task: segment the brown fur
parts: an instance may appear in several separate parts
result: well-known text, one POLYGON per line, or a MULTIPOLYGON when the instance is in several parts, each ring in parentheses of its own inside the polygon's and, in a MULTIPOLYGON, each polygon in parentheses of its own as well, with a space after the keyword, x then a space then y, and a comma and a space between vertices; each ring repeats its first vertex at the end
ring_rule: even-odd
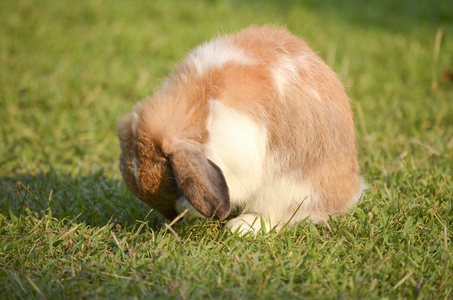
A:
MULTIPOLYGON (((206 175, 197 167, 193 174, 184 173, 184 168, 180 167, 179 179, 175 177, 175 166, 186 166, 186 171, 191 169, 186 163, 204 152, 203 147, 210 137, 205 125, 209 112, 208 100, 217 98, 228 106, 248 115, 260 124, 264 124, 268 132, 268 152, 279 159, 278 172, 292 176, 298 181, 306 180, 317 183, 314 188, 320 199, 316 207, 312 207, 313 212, 320 211, 331 214, 345 212, 355 194, 360 190, 359 167, 357 161, 354 126, 348 98, 336 74, 302 41, 283 29, 266 26, 261 28, 250 27, 232 36, 225 37, 226 42, 246 50, 244 51, 258 63, 248 65, 228 62, 221 69, 213 68, 200 77, 188 59, 171 75, 165 88, 136 108, 138 118, 135 139, 132 132, 133 116, 129 114, 120 124, 118 130, 122 153, 121 160, 123 178, 130 189, 138 198, 170 218, 175 215, 174 202, 182 194, 180 178, 202 181, 206 175), (295 57, 301 53, 309 58, 307 68, 299 68, 295 84, 286 87, 284 95, 279 94, 272 77, 272 67, 277 66, 281 55, 295 57), (139 158, 138 175, 138 186, 133 173, 132 154, 139 158), (181 153, 181 144, 190 145, 191 151, 181 153), (312 95, 310 91, 316 92, 319 98, 312 95)), ((222 188, 198 185, 202 189, 215 189, 214 194, 228 193, 222 188)), ((211 208, 198 204, 197 210, 204 210, 205 215, 212 213, 211 208)), ((222 210, 220 218, 224 218, 229 210, 229 206, 222 210)), ((289 206, 289 211, 295 211, 289 206)))

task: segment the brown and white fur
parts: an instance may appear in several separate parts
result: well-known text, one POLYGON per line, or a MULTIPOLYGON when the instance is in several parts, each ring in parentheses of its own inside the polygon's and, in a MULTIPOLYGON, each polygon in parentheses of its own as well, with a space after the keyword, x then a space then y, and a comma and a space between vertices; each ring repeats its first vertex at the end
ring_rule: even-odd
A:
POLYGON ((331 215, 343 214, 360 199, 363 187, 359 172, 354 125, 349 100, 339 79, 332 69, 301 40, 284 29, 269 26, 259 27, 252 26, 232 35, 220 36, 192 51, 167 80, 154 96, 137 105, 132 113, 123 118, 118 127, 121 148, 120 167, 125 183, 138 198, 170 219, 189 208, 188 217, 216 217, 221 220, 236 214, 226 225, 232 229, 259 231, 262 218, 268 229, 275 226, 279 228, 288 223, 292 225, 308 217, 314 222, 324 221, 331 215))

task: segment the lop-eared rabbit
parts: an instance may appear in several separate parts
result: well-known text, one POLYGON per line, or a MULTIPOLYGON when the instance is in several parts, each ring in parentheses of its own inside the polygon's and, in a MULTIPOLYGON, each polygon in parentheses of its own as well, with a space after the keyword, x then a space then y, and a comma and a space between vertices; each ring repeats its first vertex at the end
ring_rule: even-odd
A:
POLYGON ((344 214, 359 200, 364 186, 359 173, 354 125, 349 100, 339 79, 332 69, 301 40, 284 29, 270 26, 260 27, 252 26, 232 35, 220 36, 194 49, 180 64, 155 94, 138 105, 120 121, 118 128, 121 149, 120 170, 127 185, 134 195, 167 218, 172 219, 187 209, 185 217, 216 218, 222 220, 230 218, 226 226, 232 230, 257 232, 264 223, 267 230, 297 223, 307 217, 314 222, 322 222, 333 216, 344 214))

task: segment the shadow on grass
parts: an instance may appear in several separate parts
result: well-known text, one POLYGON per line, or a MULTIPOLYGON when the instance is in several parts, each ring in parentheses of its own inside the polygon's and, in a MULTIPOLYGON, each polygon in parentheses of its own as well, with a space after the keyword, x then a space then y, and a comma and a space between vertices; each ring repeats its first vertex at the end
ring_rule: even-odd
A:
POLYGON ((85 223, 93 227, 98 226, 103 226, 111 221, 124 226, 135 224, 137 220, 147 221, 149 227, 155 229, 160 228, 165 220, 160 214, 154 211, 150 212, 150 208, 134 197, 129 191, 122 180, 108 178, 101 171, 90 175, 73 177, 66 174, 50 171, 50 172, 32 175, 4 177, 0 178, 0 213, 7 216, 11 213, 19 215, 24 213, 25 208, 44 214, 50 209, 52 216, 58 219, 66 219, 85 223))
MULTIPOLYGON (((296 8, 307 9, 315 13, 322 19, 331 20, 335 20, 368 29, 375 27, 386 29, 393 31, 400 31, 405 32, 415 30, 421 26, 436 28, 444 24, 453 22, 453 1, 433 0, 434 1, 414 0, 406 0, 396 1, 392 0, 374 1, 348 0, 349 1, 327 0, 323 1, 311 0, 291 0, 273 1, 267 0, 266 4, 273 7, 284 15, 288 15, 296 8)), ((256 0, 246 1, 237 1, 236 2, 244 5, 249 4, 262 5, 263 1, 256 0)))

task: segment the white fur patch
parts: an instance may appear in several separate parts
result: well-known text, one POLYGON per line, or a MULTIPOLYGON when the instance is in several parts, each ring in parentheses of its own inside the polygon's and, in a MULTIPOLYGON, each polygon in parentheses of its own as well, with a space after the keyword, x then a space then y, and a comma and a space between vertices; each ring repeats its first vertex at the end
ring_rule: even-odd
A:
POLYGON ((272 74, 274 81, 275 86, 278 92, 278 94, 283 96, 284 94, 285 87, 287 83, 292 81, 298 77, 298 72, 297 65, 287 56, 282 56, 278 61, 277 65, 272 69, 272 74))
POLYGON ((244 50, 228 43, 224 38, 219 38, 204 44, 196 48, 188 57, 188 61, 194 64, 197 70, 198 75, 202 75, 206 73, 206 71, 213 67, 221 68, 225 63, 232 61, 237 63, 246 64, 250 64, 254 63, 254 60, 246 54, 244 50))
MULTIPOLYGON (((258 233, 261 228, 261 220, 260 216, 253 214, 243 214, 231 220, 225 225, 231 232, 235 233, 234 232, 238 231, 239 235, 243 236, 250 232, 251 233, 258 233)), ((266 226, 266 232, 270 229, 266 226)))
POLYGON ((364 193, 368 188, 367 182, 365 180, 361 175, 360 177, 360 189, 356 195, 351 202, 350 207, 352 207, 357 204, 359 200, 360 200, 364 193))
POLYGON ((262 185, 264 161, 266 156, 267 134, 264 126, 257 123, 247 116, 233 109, 228 107, 219 101, 210 100, 210 114, 208 121, 207 128, 210 134, 210 139, 206 145, 205 152, 207 157, 220 167, 225 177, 229 190, 231 204, 234 206, 244 204, 248 202, 262 185))
POLYGON ((206 145, 205 153, 208 158, 220 167, 225 177, 229 190, 232 211, 239 208, 243 214, 232 220, 226 225, 234 231, 242 225, 243 229, 255 231, 261 228, 261 219, 251 227, 246 225, 251 222, 251 216, 261 216, 268 230, 276 226, 280 228, 292 218, 291 223, 299 221, 310 215, 313 221, 318 222, 327 218, 324 214, 316 211, 317 201, 315 190, 309 182, 293 180, 290 174, 283 175, 276 172, 280 167, 280 162, 273 158, 266 152, 267 146, 267 132, 264 126, 257 123, 248 116, 228 107, 219 101, 210 100, 210 113, 207 126, 211 138, 206 145), (294 211, 300 206, 297 213, 292 219, 294 211))
POLYGON ((249 203, 244 209, 244 213, 249 213, 253 212, 258 213, 263 217, 265 221, 270 223, 268 227, 275 227, 280 228, 291 220, 291 223, 300 221, 309 215, 314 222, 317 222, 325 217, 310 208, 317 207, 319 200, 316 195, 313 185, 309 182, 305 181, 299 181, 291 178, 291 175, 284 175, 272 173, 277 167, 274 163, 270 162, 267 167, 268 172, 262 187, 256 195, 254 201, 249 203))
POLYGON ((284 96, 286 87, 289 84, 295 84, 300 85, 300 76, 299 72, 303 70, 307 70, 307 73, 313 72, 309 70, 311 65, 310 60, 309 54, 302 53, 295 57, 287 55, 281 55, 278 59, 271 71, 274 82, 275 87, 279 95, 284 96))
POLYGON ((200 218, 205 219, 205 217, 197 211, 187 199, 187 198, 180 196, 182 197, 178 198, 175 204, 175 208, 179 215, 180 214, 184 212, 187 208, 188 212, 183 216, 188 219, 196 218, 200 218))

